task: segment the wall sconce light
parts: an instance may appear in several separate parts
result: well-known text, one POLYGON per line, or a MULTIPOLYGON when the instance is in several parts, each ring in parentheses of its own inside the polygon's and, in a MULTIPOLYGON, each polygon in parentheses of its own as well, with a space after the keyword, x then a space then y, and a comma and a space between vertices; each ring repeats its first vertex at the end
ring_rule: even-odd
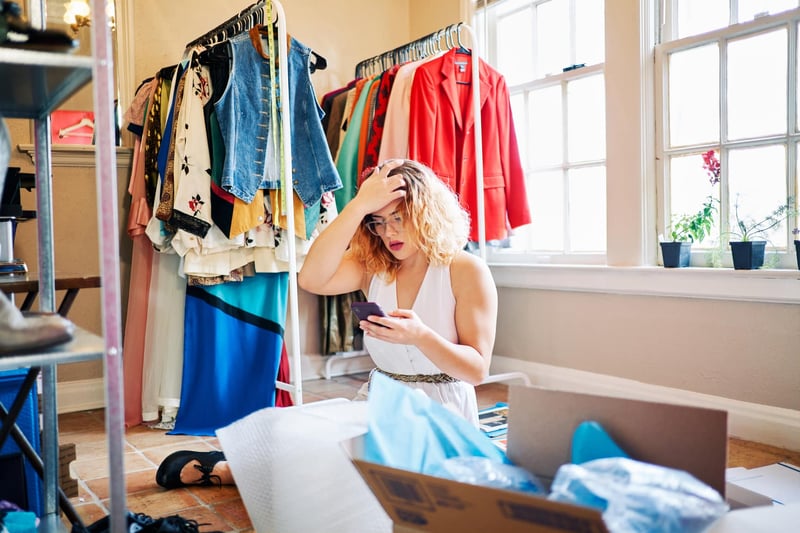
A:
MULTIPOLYGON (((71 30, 76 34, 81 27, 87 27, 91 25, 91 9, 88 0, 70 0, 65 6, 64 22, 70 25, 71 30)), ((106 1, 106 16, 112 29, 115 30, 115 6, 113 1, 106 1)))
POLYGON ((81 27, 87 27, 91 25, 90 6, 86 0, 70 0, 65 7, 66 11, 64 15, 64 21, 70 25, 71 30, 76 34, 81 27))

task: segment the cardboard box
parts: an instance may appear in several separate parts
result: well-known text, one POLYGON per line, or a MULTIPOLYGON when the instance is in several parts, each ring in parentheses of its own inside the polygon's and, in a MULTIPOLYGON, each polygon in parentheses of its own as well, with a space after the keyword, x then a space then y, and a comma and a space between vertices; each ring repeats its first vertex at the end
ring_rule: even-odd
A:
MULTIPOLYGON (((509 392, 509 426, 507 454, 512 462, 536 474, 548 486, 560 465, 569 462, 570 444, 574 428, 584 420, 597 420, 632 458, 689 472, 724 495, 727 440, 727 412, 709 409, 622 399, 513 385, 509 392)), ((353 462, 393 522, 395 532, 467 533, 580 531, 601 533, 607 531, 600 512, 590 508, 561 503, 522 493, 471 485, 367 462, 359 457, 360 437, 350 443, 353 462)))

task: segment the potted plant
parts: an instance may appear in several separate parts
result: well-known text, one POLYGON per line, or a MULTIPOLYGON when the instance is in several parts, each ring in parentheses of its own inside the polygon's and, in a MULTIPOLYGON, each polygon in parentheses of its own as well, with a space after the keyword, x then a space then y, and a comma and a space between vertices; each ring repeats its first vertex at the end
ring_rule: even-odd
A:
POLYGON ((796 258, 798 266, 798 269, 800 269, 800 228, 797 227, 792 230, 793 235, 795 236, 794 241, 795 248, 796 254, 796 258))
MULTIPOLYGON (((701 242, 712 230, 714 223, 714 216, 717 211, 716 203, 719 201, 709 194, 700 210, 693 214, 674 215, 670 225, 670 235, 672 240, 660 242, 664 268, 685 267, 689 266, 691 255, 691 247, 693 242, 701 242)), ((720 182, 720 164, 713 149, 702 154, 703 160, 703 167, 706 171, 712 186, 720 182)))
POLYGON ((716 199, 708 195, 701 209, 693 214, 683 214, 673 218, 670 231, 671 241, 661 241, 661 248, 664 267, 668 268, 689 266, 692 242, 700 242, 709 234, 713 226, 715 214, 717 210, 715 205, 716 199))
POLYGON ((765 238, 767 233, 778 226, 786 219, 797 214, 797 210, 794 206, 793 198, 789 197, 785 203, 777 207, 772 213, 758 220, 750 217, 746 218, 739 216, 739 198, 737 194, 737 200, 734 206, 735 225, 730 234, 735 239, 729 239, 733 259, 734 269, 756 269, 763 266, 765 249, 767 242, 765 238))

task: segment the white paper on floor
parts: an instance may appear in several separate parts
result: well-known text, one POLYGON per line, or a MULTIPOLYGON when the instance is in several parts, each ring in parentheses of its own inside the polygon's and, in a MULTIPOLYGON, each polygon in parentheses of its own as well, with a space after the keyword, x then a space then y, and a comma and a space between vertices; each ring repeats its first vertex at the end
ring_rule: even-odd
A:
POLYGON ((216 431, 254 529, 260 533, 319 533, 323 531, 357 533, 391 533, 391 521, 358 472, 340 443, 367 432, 367 402, 338 399, 285 408, 268 408, 260 410, 216 431))

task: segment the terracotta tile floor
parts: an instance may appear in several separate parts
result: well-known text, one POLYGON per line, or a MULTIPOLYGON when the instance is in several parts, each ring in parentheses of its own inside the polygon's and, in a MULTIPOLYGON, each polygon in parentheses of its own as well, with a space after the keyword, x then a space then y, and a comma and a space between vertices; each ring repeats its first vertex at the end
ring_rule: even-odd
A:
MULTIPOLYGON (((201 523, 200 531, 247 532, 254 531, 236 488, 231 486, 187 488, 167 491, 155 484, 155 475, 159 462, 172 451, 183 449, 209 450, 221 448, 217 438, 169 435, 164 430, 155 430, 142 425, 127 429, 125 437, 125 456, 127 503, 129 509, 156 517, 178 514, 201 523)), ((79 494, 70 500, 81 518, 87 525, 106 515, 108 511, 109 485, 103 409, 59 415, 60 443, 76 443, 76 458, 71 464, 71 475, 78 480, 79 494)), ((729 439, 728 466, 756 467, 783 460, 800 465, 800 453, 736 439, 729 439)), ((333 398, 352 398, 368 374, 356 374, 329 379, 312 380, 303 382, 304 403, 333 398)), ((485 407, 507 399, 507 386, 499 382, 478 387, 478 407, 485 407)))

